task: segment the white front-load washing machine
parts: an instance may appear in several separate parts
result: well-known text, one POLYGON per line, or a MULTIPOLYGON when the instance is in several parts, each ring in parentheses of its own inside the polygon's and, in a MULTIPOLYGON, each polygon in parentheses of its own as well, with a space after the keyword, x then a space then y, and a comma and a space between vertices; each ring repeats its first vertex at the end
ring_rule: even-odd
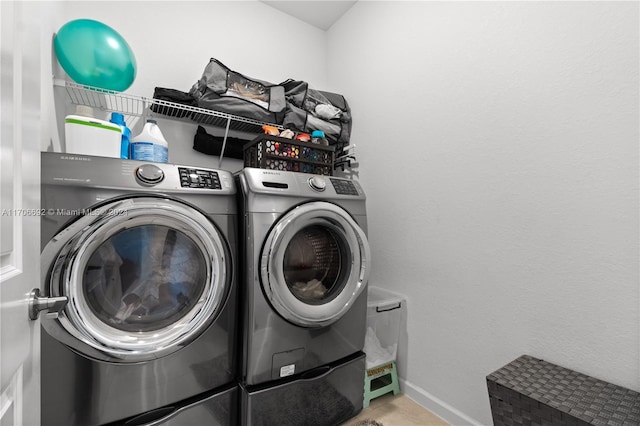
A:
POLYGON ((370 251, 366 235, 366 197, 358 182, 349 179, 292 172, 246 168, 237 174, 241 199, 243 254, 242 303, 244 312, 241 411, 243 424, 252 425, 286 424, 331 425, 346 420, 361 410, 365 369, 363 349, 366 331, 367 285, 370 268, 370 251))
POLYGON ((41 153, 42 272, 41 298, 50 298, 64 306, 56 317, 54 312, 42 317, 41 351, 42 367, 42 425, 80 426, 109 424, 144 425, 235 425, 237 409, 237 288, 237 222, 236 191, 232 175, 226 171, 183 166, 68 154, 41 153))

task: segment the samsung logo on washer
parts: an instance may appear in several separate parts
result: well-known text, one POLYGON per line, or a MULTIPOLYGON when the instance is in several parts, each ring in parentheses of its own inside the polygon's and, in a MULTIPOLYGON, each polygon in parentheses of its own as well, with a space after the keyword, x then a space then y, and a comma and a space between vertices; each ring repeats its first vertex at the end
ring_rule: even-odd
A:
POLYGON ((62 155, 60 158, 64 160, 84 161, 92 161, 92 159, 87 157, 80 157, 68 156, 62 155))

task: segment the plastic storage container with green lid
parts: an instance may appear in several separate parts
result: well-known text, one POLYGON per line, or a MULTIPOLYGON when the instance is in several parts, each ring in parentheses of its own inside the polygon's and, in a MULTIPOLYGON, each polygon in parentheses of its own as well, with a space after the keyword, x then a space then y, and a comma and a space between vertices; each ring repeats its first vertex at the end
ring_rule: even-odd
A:
POLYGON ((120 158, 122 128, 116 124, 93 117, 93 109, 85 106, 79 105, 76 110, 76 114, 65 116, 65 148, 66 153, 120 158))

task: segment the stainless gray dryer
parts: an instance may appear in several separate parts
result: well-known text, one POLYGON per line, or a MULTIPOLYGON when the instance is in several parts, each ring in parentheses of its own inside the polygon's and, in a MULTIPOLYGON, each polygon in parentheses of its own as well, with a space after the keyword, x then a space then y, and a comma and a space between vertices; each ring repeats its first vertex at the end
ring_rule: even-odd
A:
POLYGON ((56 319, 52 314, 42 318, 42 425, 100 425, 115 422, 137 425, 149 424, 178 425, 192 424, 235 425, 237 409, 237 294, 236 285, 237 221, 236 192, 232 175, 226 171, 183 166, 68 154, 41 153, 42 273, 41 297, 54 297, 66 303, 56 319))
POLYGON ((366 197, 359 183, 348 179, 291 172, 246 168, 237 175, 241 193, 241 212, 243 219, 243 292, 242 301, 244 312, 241 410, 244 424, 313 424, 326 425, 345 420, 362 409, 364 370, 364 356, 362 352, 366 330, 366 290, 370 267, 370 251, 366 235, 366 197))

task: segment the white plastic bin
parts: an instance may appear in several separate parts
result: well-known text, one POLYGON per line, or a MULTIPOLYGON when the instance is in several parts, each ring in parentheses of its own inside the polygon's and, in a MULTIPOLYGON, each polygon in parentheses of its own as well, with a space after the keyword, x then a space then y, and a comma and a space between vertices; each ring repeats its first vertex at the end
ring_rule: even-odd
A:
POLYGON ((406 301, 403 296, 381 288, 370 286, 368 290, 367 325, 367 331, 364 350, 366 354, 366 368, 368 369, 397 360, 396 358, 403 312, 406 308, 406 301))
POLYGON ((65 131, 66 153, 120 158, 122 133, 122 129, 119 125, 103 120, 91 117, 76 115, 70 115, 65 117, 65 131))

